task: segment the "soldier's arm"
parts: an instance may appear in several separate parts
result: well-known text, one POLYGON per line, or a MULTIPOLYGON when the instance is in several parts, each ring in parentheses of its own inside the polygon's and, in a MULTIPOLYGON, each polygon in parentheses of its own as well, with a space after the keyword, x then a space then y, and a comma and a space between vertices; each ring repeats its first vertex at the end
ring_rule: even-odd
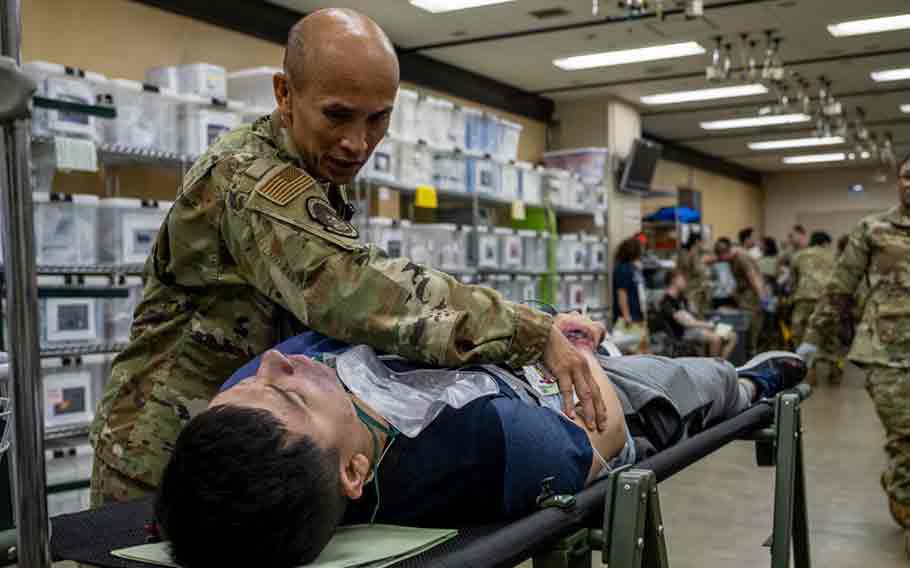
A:
POLYGON ((833 273, 817 306, 810 320, 805 342, 815 345, 822 351, 832 354, 841 354, 847 350, 851 341, 855 324, 854 311, 854 294, 867 270, 870 254, 869 242, 866 238, 866 223, 859 223, 851 232, 848 243, 843 253, 837 261, 833 273))
POLYGON ((325 200, 319 187, 297 178, 299 170, 256 172, 257 178, 242 171, 234 175, 221 226, 228 251, 250 283, 313 330, 344 341, 368 344, 380 350, 437 365, 456 366, 471 362, 505 362, 516 367, 538 360, 544 352, 553 323, 551 317, 528 307, 505 301, 500 294, 488 288, 465 285, 444 273, 400 259, 389 259, 379 248, 359 244, 355 229, 336 216, 325 200), (269 175, 285 176, 286 180, 270 183, 269 175))

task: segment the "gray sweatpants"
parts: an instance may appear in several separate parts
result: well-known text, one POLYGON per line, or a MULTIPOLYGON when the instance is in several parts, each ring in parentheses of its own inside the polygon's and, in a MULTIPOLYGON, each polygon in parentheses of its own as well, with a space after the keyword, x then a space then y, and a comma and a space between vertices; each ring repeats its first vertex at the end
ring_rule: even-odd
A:
POLYGON ((750 406, 752 391, 739 383, 736 370, 730 363, 719 359, 701 358, 684 358, 672 359, 655 356, 599 357, 602 367, 616 388, 629 428, 639 447, 638 459, 642 459, 653 451, 660 451, 689 437, 714 424, 736 415, 750 406))

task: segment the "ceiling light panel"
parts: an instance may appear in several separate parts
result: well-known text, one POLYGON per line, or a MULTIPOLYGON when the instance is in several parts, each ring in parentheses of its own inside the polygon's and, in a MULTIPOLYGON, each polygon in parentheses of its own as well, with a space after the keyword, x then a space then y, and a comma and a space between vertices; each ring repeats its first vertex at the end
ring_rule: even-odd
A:
POLYGON ((831 162, 845 161, 847 157, 845 153, 842 152, 838 153, 833 153, 784 157, 782 161, 786 164, 792 165, 831 162))
POLYGON ((832 36, 842 37, 878 33, 894 31, 906 29, 910 29, 910 14, 902 14, 900 15, 858 20, 847 21, 827 26, 829 32, 832 36))
POLYGON ((907 113, 910 114, 910 104, 900 105, 900 109, 903 113, 907 113))
POLYGON ((515 1, 513 0, 409 0, 412 5, 416 7, 432 13, 442 13, 506 3, 515 1))
POLYGON ((705 53, 705 49, 696 42, 689 42, 670 44, 640 48, 587 54, 556 59, 552 62, 558 68, 569 71, 652 61, 677 58, 696 55, 701 55, 705 53))
POLYGON ((793 148, 811 147, 842 144, 845 142, 844 138, 837 136, 832 137, 818 137, 791 139, 773 140, 748 143, 748 147, 752 150, 773 150, 793 148))
POLYGON ((734 119, 730 119, 704 122, 700 123, 701 128, 705 130, 721 130, 758 127, 800 123, 810 121, 811 117, 804 114, 784 114, 782 115, 776 115, 749 117, 734 119))
POLYGON ((743 85, 674 92, 650 95, 641 97, 641 103, 648 105, 663 105, 730 98, 759 95, 769 93, 768 88, 761 84, 743 85))
POLYGON ((872 72, 871 75, 872 79, 877 82, 884 82, 906 80, 910 80, 910 68, 899 68, 895 69, 883 70, 872 72))

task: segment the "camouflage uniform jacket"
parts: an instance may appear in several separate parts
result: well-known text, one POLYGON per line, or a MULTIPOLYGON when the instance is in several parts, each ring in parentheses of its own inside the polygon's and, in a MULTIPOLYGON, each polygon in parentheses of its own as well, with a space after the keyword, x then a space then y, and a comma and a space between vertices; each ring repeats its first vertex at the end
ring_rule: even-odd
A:
POLYGON ((336 187, 325 188, 301 169, 302 162, 277 114, 228 133, 210 148, 188 172, 181 191, 162 228, 146 266, 144 296, 135 313, 129 346, 117 357, 91 433, 97 456, 112 468, 131 478, 156 487, 179 431, 192 416, 205 409, 223 381, 245 362, 296 332, 308 328, 344 341, 368 344, 379 350, 436 365, 457 366, 472 362, 504 362, 516 368, 539 359, 548 340, 552 317, 506 300, 489 288, 464 285, 447 275, 404 259, 391 259, 379 248, 359 244, 357 230, 337 214, 332 193, 341 191, 336 187))
POLYGON ((687 281, 691 290, 709 289, 710 273, 703 259, 702 249, 693 247, 692 249, 680 252, 677 262, 677 268, 684 272, 687 281))
POLYGON ((754 291, 752 287, 750 277, 754 274, 761 280, 761 275, 759 266, 756 260, 750 256, 748 252, 743 249, 735 248, 733 258, 730 262, 732 272, 736 281, 737 286, 734 297, 740 309, 750 311, 757 311, 760 306, 760 299, 754 291))
POLYGON ((811 321, 805 341, 815 345, 823 352, 838 353, 850 348, 848 358, 858 363, 903 368, 910 368, 910 255, 910 216, 899 208, 894 208, 886 212, 866 217, 851 231, 847 247, 836 263, 834 271, 811 321), (868 289, 859 322, 855 325, 852 314, 856 301, 857 290, 865 279, 868 289))
POLYGON ((794 288, 793 301, 819 300, 822 296, 825 286, 830 278, 834 267, 835 259, 833 252, 826 248, 817 246, 801 250, 793 256, 791 264, 791 277, 794 288))

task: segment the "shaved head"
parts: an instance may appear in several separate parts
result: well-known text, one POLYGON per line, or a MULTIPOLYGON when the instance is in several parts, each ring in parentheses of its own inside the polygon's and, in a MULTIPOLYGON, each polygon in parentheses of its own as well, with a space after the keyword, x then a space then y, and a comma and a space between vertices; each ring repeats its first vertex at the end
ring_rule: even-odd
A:
POLYGON ((289 33, 284 60, 284 70, 290 77, 295 87, 303 85, 309 75, 320 72, 323 65, 336 61, 341 57, 348 59, 357 58, 364 62, 374 62, 387 66, 393 66, 397 76, 398 70, 398 62, 394 46, 388 37, 375 21, 353 10, 337 8, 330 8, 316 11, 302 19, 292 27, 289 33))
POLYGON ((307 171, 318 179, 338 184, 350 183, 387 132, 399 85, 399 65, 393 44, 379 26, 366 16, 347 9, 325 9, 310 14, 297 23, 290 31, 284 61, 284 72, 274 76, 274 90, 283 127, 288 130, 307 171))

